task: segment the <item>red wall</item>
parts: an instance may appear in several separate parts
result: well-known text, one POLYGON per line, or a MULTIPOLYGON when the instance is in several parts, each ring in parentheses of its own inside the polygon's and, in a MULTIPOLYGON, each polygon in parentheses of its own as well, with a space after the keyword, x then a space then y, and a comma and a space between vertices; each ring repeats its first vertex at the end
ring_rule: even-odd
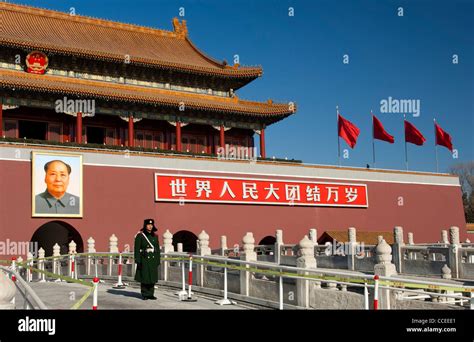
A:
MULTIPOLYGON (((156 220, 160 236, 167 228, 173 233, 179 230, 189 230, 198 235, 203 228, 210 236, 211 248, 219 247, 220 235, 228 235, 228 247, 240 242, 246 232, 253 232, 257 244, 265 235, 274 235, 276 229, 283 229, 284 243, 297 243, 310 228, 317 228, 319 235, 326 230, 345 230, 352 225, 361 231, 392 231, 394 226, 403 226, 405 234, 413 231, 415 242, 435 242, 440 240, 441 230, 457 225, 460 229, 462 240, 466 238, 464 217, 459 187, 451 186, 423 185, 356 181, 368 185, 369 208, 344 208, 211 204, 198 204, 158 203, 154 201, 154 173, 159 170, 93 166, 84 165, 84 218, 60 219, 76 228, 82 236, 86 248, 86 241, 91 235, 96 241, 96 250, 101 251, 108 250, 108 238, 113 232, 118 236, 120 250, 126 243, 131 244, 144 219, 150 217, 156 220), (403 197, 404 205, 398 206, 399 197, 403 197)), ((29 241, 35 230, 43 224, 57 218, 31 218, 31 166, 30 162, 0 161, 0 240, 29 241)))

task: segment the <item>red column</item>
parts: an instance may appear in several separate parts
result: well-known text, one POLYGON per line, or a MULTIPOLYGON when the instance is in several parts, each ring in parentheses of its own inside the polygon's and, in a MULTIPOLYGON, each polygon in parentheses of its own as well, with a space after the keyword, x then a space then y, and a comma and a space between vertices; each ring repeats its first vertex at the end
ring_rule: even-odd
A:
POLYGON ((76 143, 82 143, 82 113, 78 112, 76 118, 76 143))
POLYGON ((0 137, 3 137, 3 106, 1 100, 0 103, 0 137))
POLYGON ((176 123, 176 150, 179 152, 181 152, 182 147, 181 146, 181 123, 182 122, 178 121, 176 123))
POLYGON ((265 147, 265 132, 264 128, 261 129, 260 140, 260 153, 262 158, 266 158, 265 147))
POLYGON ((128 146, 130 147, 134 147, 134 127, 133 116, 129 116, 128 127, 128 146))
POLYGON ((220 127, 220 146, 221 148, 225 148, 225 132, 224 127, 222 124, 220 127))

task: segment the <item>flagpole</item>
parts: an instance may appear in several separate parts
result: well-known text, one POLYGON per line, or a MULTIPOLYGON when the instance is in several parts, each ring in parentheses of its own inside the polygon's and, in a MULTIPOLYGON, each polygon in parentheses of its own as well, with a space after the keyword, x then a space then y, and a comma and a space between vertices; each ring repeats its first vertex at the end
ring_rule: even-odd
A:
POLYGON ((406 115, 404 113, 404 127, 405 143, 405 155, 406 169, 408 172, 408 163, 407 150, 406 133, 405 123, 406 119, 406 115))
POLYGON ((375 170, 376 166, 375 150, 374 133, 374 118, 372 110, 371 109, 372 125, 372 137, 373 155, 373 167, 375 170))
POLYGON ((339 115, 338 106, 336 106, 336 110, 337 124, 337 131, 338 149, 338 161, 340 167, 341 165, 340 150, 340 146, 339 129, 339 115))
POLYGON ((434 124, 435 142, 435 148, 436 164, 436 172, 439 173, 439 165, 438 160, 437 143, 436 126, 436 120, 435 118, 433 119, 434 123, 434 124))

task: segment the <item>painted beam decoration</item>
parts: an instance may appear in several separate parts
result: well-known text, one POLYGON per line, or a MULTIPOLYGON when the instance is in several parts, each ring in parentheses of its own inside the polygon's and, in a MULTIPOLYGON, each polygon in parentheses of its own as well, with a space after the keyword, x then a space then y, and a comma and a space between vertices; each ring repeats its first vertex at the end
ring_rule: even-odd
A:
POLYGON ((363 184, 318 182, 303 180, 284 180, 232 177, 221 176, 185 175, 162 173, 155 173, 155 201, 160 202, 191 202, 214 203, 249 204, 282 205, 310 206, 353 207, 368 208, 368 200, 367 185, 363 184))

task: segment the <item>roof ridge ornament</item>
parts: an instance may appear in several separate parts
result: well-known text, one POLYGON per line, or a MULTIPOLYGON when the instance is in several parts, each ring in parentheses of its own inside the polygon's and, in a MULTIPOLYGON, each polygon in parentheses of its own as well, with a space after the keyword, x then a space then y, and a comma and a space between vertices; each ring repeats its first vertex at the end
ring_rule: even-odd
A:
POLYGON ((186 20, 183 19, 180 23, 179 19, 176 17, 174 17, 173 20, 173 25, 174 31, 179 38, 186 38, 188 35, 188 31, 186 23, 186 20))

